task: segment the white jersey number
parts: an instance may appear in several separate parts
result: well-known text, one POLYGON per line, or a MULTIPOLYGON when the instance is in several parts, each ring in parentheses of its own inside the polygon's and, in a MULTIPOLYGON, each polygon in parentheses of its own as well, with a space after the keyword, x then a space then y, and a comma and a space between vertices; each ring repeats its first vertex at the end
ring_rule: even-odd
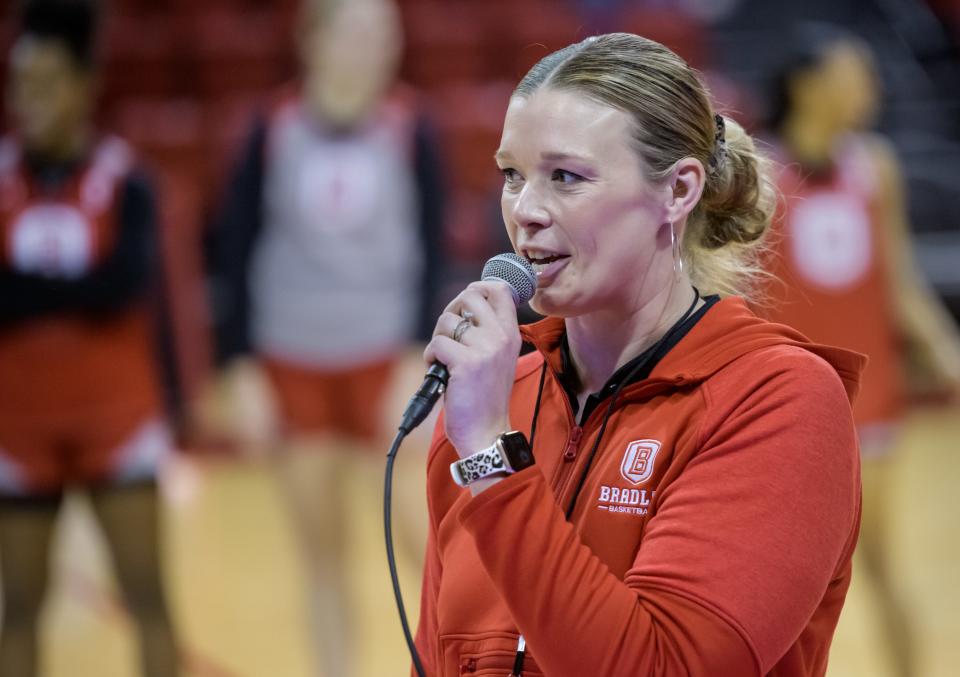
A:
POLYGON ((21 272, 42 275, 46 277, 72 279, 82 276, 89 270, 93 257, 93 238, 91 224, 85 215, 75 208, 63 205, 43 205, 30 208, 21 214, 11 230, 11 256, 13 268, 21 272))
POLYGON ((811 196, 797 202, 793 207, 789 224, 790 246, 793 261, 798 270, 807 281, 825 289, 843 289, 854 285, 868 272, 873 256, 873 247, 869 217, 861 202, 848 195, 831 193, 811 196))

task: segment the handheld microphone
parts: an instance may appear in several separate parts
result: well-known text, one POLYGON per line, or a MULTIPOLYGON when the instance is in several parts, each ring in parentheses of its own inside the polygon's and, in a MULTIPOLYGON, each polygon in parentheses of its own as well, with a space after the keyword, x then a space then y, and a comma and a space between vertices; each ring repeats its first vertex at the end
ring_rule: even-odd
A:
MULTIPOLYGON (((534 296, 537 284, 535 273, 527 260, 513 253, 503 253, 490 258, 484 266, 481 277, 481 281, 498 280, 509 285, 516 307, 528 301, 534 296)), ((434 362, 427 371, 422 384, 408 403, 399 427, 400 431, 407 434, 420 424, 428 415, 445 388, 449 377, 447 367, 439 362, 434 362)))

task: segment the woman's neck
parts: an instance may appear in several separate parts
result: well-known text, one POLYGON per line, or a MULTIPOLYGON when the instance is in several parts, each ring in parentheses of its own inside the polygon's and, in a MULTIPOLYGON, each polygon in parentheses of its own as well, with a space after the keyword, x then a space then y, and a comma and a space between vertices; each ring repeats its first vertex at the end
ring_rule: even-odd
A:
POLYGON ((839 134, 827 120, 816 116, 792 115, 785 120, 782 129, 782 139, 792 158, 804 166, 821 167, 829 165, 832 161, 834 150, 839 134))
POLYGON ((583 396, 600 390, 617 369, 654 344, 684 315, 694 301, 695 293, 685 275, 682 280, 668 285, 656 295, 641 306, 628 313, 601 312, 570 318, 565 321, 570 355, 579 383, 579 394, 583 396))
POLYGON ((93 133, 89 126, 85 125, 64 132, 63 134, 47 143, 27 149, 27 154, 33 158, 37 164, 55 166, 66 165, 74 162, 83 157, 90 145, 93 133))

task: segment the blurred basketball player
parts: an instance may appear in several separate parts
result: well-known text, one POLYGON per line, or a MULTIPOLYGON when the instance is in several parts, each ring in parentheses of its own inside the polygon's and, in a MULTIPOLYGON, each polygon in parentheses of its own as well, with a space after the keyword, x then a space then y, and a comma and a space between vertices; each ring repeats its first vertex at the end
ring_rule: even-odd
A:
POLYGON ((21 31, 11 51, 7 105, 14 130, 0 145, 0 459, 0 553, 3 611, 0 639, 0 676, 27 677, 38 674, 38 620, 47 587, 50 540, 65 490, 84 487, 107 542, 122 594, 138 631, 143 673, 150 677, 171 677, 177 673, 177 652, 161 582, 156 471, 173 446, 161 402, 161 380, 156 355, 157 235, 153 192, 124 141, 96 130, 91 122, 97 75, 93 55, 94 11, 86 1, 37 0, 26 5, 21 31))
POLYGON ((225 378, 238 392, 256 373, 265 374, 278 409, 283 451, 279 456, 280 475, 300 534, 315 596, 316 637, 324 675, 350 675, 351 608, 346 595, 348 534, 354 519, 346 510, 348 477, 358 470, 378 487, 386 445, 381 429, 384 399, 398 363, 418 331, 429 337, 441 212, 436 152, 412 94, 394 82, 402 41, 397 7, 385 0, 315 0, 305 4, 299 44, 303 70, 302 82, 255 125, 235 172, 213 236, 214 298, 219 350, 225 378))
POLYGON ((770 305, 760 310, 771 319, 794 326, 814 340, 851 348, 870 356, 854 411, 863 459, 863 512, 859 552, 878 592, 887 644, 891 647, 898 675, 913 675, 909 620, 887 570, 885 533, 895 485, 888 471, 905 405, 907 347, 942 386, 956 389, 960 383, 960 337, 954 324, 913 266, 900 169, 890 143, 868 131, 878 105, 879 83, 869 48, 862 40, 829 26, 807 26, 797 31, 795 48, 776 80, 772 126, 782 167, 779 184, 784 199, 773 272, 777 278, 768 287, 770 305))

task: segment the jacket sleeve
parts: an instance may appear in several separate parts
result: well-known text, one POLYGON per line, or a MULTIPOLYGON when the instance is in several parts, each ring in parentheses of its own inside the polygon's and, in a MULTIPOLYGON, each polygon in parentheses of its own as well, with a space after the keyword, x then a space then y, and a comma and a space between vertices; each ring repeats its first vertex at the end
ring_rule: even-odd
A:
POLYGON ((265 120, 258 120, 254 125, 241 152, 240 157, 230 176, 222 204, 210 231, 207 244, 207 262, 217 364, 222 364, 249 351, 250 292, 248 279, 249 267, 257 239, 263 227, 262 199, 264 176, 264 159, 267 133, 265 120))
MULTIPOLYGON (((438 674, 436 659, 438 652, 437 642, 438 634, 437 604, 442 568, 436 545, 436 532, 432 524, 428 536, 422 582, 420 605, 420 616, 415 639, 416 648, 425 671, 427 675, 438 674)), ((416 669, 411 667, 411 676, 416 677, 416 669)))
MULTIPOLYGON (((438 636, 438 598, 443 569, 437 545, 438 523, 456 499, 458 490, 452 482, 445 493, 427 492, 428 512, 430 520, 423 572, 420 605, 420 615, 415 640, 418 653, 427 676, 440 674, 438 636)), ((433 459, 438 448, 444 444, 448 444, 444 436, 444 415, 441 409, 434 431, 428 458, 433 459)), ((411 677, 416 677, 415 668, 411 667, 411 677)))
POLYGON ((751 363, 749 372, 741 370, 704 389, 708 407, 701 423, 699 452, 663 492, 634 561, 624 580, 618 580, 581 540, 561 512, 542 474, 534 467, 501 482, 471 500, 460 514, 461 523, 473 536, 481 559, 544 672, 554 677, 585 675, 761 675, 767 673, 799 636, 854 543, 859 505, 858 460, 849 403, 836 373, 814 356, 786 359, 780 356, 770 365, 751 363))
POLYGON ((31 273, 24 273, 8 268, 0 268, 0 325, 16 322, 54 313, 74 311, 90 313, 108 313, 121 310, 145 297, 155 279, 157 254, 157 231, 155 202, 152 188, 143 173, 134 172, 122 183, 118 216, 119 222, 117 238, 113 248, 105 258, 85 275, 76 279, 53 278, 31 273))

